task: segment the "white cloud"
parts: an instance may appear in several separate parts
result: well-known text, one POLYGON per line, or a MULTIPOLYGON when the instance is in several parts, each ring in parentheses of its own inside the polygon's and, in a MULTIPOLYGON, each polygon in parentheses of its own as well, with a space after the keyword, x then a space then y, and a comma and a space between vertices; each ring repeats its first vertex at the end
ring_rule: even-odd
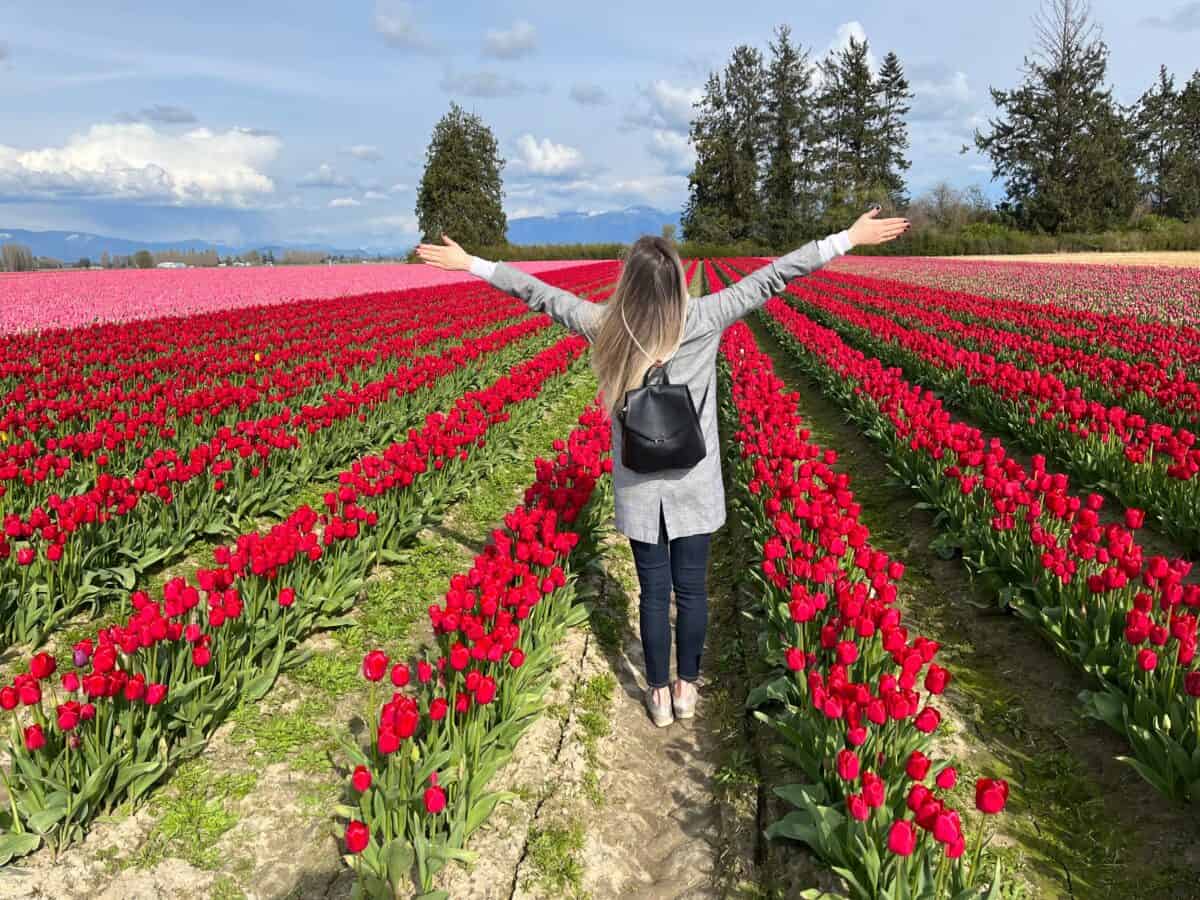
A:
POLYGON ((625 127, 643 127, 684 132, 689 131, 694 106, 703 96, 700 88, 681 87, 660 79, 641 90, 641 97, 637 106, 625 116, 625 127))
POLYGON ((383 152, 375 145, 357 144, 346 148, 344 152, 362 161, 374 163, 383 160, 383 152))
POLYGON ((925 65, 917 64, 910 68, 911 89, 914 95, 910 119, 914 121, 959 119, 971 115, 974 96, 967 74, 960 70, 952 71, 938 64, 925 65))
MULTIPOLYGON (((839 25, 835 32, 835 36, 828 48, 828 53, 833 53, 848 49, 851 39, 861 43, 869 41, 864 27, 857 19, 839 25)), ((868 49, 867 56, 867 62, 872 71, 878 71, 878 62, 872 50, 868 49)))
POLYGON ((322 163, 314 170, 306 174, 297 182, 297 186, 304 188, 356 188, 357 184, 353 178, 339 173, 330 163, 322 163))
POLYGON ((366 201, 376 201, 389 199, 387 194, 372 190, 369 190, 364 193, 363 198, 366 201))
POLYGON ((512 220, 546 216, 548 210, 542 206, 521 206, 505 212, 510 222, 512 220))
MULTIPOLYGON (((963 145, 973 148, 974 131, 986 125, 986 114, 982 106, 986 102, 971 85, 968 76, 962 71, 952 69, 937 61, 923 62, 914 63, 909 69, 910 84, 914 94, 908 119, 913 154, 917 159, 960 160, 963 145)), ((977 159, 972 148, 967 157, 977 159)))
POLYGON ((583 170, 585 162, 582 152, 576 148, 567 145, 554 143, 548 137, 539 140, 527 133, 518 138, 516 144, 518 156, 514 163, 521 169, 535 175, 551 177, 560 177, 578 174, 583 170))
MULTIPOLYGON (((642 204, 670 208, 680 205, 686 196, 688 180, 683 175, 664 174, 617 178, 597 176, 564 181, 543 182, 537 193, 539 200, 550 194, 559 201, 553 205, 557 209, 610 209, 632 204, 642 204)), ((510 196, 520 194, 521 185, 514 185, 515 190, 507 190, 510 196)))
POLYGON ((377 0, 374 21, 374 28, 390 46, 405 50, 425 53, 434 50, 433 43, 425 31, 416 23, 412 4, 403 0, 377 0))
POLYGON ((408 185, 401 183, 395 183, 388 190, 389 193, 401 193, 410 189, 408 185))
POLYGON ((502 59, 514 59, 533 54, 537 47, 537 32, 534 26, 525 21, 518 21, 510 29, 504 30, 489 29, 484 40, 484 55, 502 59))
POLYGON ((69 138, 63 146, 26 150, 0 144, 0 195, 32 197, 86 196, 182 205, 246 206, 276 190, 273 179, 262 170, 277 157, 283 143, 277 137, 235 128, 220 132, 201 127, 178 134, 165 134, 146 123, 104 123, 69 138))
POLYGON ((570 99, 576 103, 585 106, 598 106, 610 103, 611 99, 605 90, 600 85, 584 83, 576 83, 571 88, 569 94, 570 99))
POLYGON ((414 216, 406 215, 387 215, 368 218, 363 224, 367 231, 374 236, 380 236, 398 233, 402 235, 415 235, 418 230, 418 224, 414 216))
POLYGON ((533 85, 512 77, 495 72, 484 70, 469 72, 457 72, 448 68, 439 84, 444 92, 480 98, 496 98, 517 96, 531 92, 549 90, 547 85, 533 85))
POLYGON ((662 161, 667 171, 673 173, 688 173, 692 168, 697 158, 688 136, 675 131, 663 130, 654 130, 647 146, 647 151, 662 161))
POLYGON ((349 196, 335 198, 329 201, 328 207, 333 208, 340 208, 357 207, 361 205, 360 201, 349 196))

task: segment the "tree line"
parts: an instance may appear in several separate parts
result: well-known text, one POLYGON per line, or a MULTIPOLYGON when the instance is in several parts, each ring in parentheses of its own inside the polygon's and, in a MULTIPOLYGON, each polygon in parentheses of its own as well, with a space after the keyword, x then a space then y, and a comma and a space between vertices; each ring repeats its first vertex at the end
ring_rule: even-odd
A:
POLYGON ((884 252, 968 252, 980 250, 1176 248, 1200 246, 1200 227, 1180 224, 1200 219, 1200 70, 1180 85, 1164 65, 1155 84, 1130 106, 1119 104, 1107 79, 1109 52, 1086 0, 1046 0, 1034 21, 1035 40, 1016 88, 989 90, 997 112, 974 136, 975 147, 991 161, 993 178, 1004 185, 1004 199, 993 206, 978 187, 962 190, 942 182, 911 202, 905 179, 910 166, 907 116, 913 96, 898 56, 890 51, 875 69, 867 42, 854 39, 817 61, 781 25, 769 45, 769 60, 751 45, 736 47, 723 71, 710 74, 692 122, 690 136, 696 155, 682 221, 686 240, 708 247, 752 246, 781 250, 837 229, 872 202, 880 202, 924 225, 884 252))
POLYGON ((990 89, 997 113, 975 137, 975 145, 991 159, 993 177, 1005 183, 1005 199, 997 209, 1004 219, 1021 228, 1043 233, 1092 232, 1125 227, 1140 213, 1190 222, 1200 214, 1200 69, 1180 87, 1164 65, 1157 80, 1133 105, 1120 105, 1107 81, 1109 51, 1086 0, 1046 0, 1035 22, 1035 45, 1024 61, 1022 82, 1013 89, 990 89))
POLYGON ((723 72, 710 73, 691 125, 690 139, 697 158, 689 178, 689 194, 681 222, 686 241, 720 245, 747 242, 773 247, 794 246, 802 240, 838 228, 873 202, 904 209, 908 202, 905 172, 910 168, 907 116, 913 96, 897 53, 888 52, 875 72, 868 42, 851 37, 846 46, 814 61, 810 51, 793 41, 788 25, 776 28, 768 62, 755 46, 737 46, 723 72))
MULTIPOLYGON (((50 257, 35 256, 28 246, 13 242, 0 245, 0 271, 15 272, 65 268, 86 269, 98 267, 106 269, 153 268, 162 263, 173 263, 193 268, 244 265, 315 265, 319 264, 368 261, 366 257, 334 255, 321 251, 287 249, 278 257, 271 248, 263 251, 251 250, 235 255, 220 256, 216 250, 165 250, 159 251, 139 250, 131 254, 112 254, 104 250, 98 258, 82 257, 71 263, 50 257)), ((378 256, 371 259, 382 262, 384 257, 378 256)))

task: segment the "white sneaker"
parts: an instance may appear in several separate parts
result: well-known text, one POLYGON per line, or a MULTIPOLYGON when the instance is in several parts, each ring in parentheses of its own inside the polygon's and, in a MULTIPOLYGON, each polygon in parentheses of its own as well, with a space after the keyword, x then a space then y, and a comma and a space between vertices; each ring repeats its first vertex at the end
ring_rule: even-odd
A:
POLYGON ((672 710, 671 693, 669 689, 660 689, 648 688, 645 693, 645 705, 651 719, 656 726, 663 727, 673 724, 674 718, 672 710), (660 696, 666 698, 660 700, 660 696))
POLYGON ((689 719, 693 717, 698 699, 698 691, 694 684, 684 681, 678 682, 682 690, 682 696, 677 696, 672 690, 672 703, 674 717, 678 719, 689 719))

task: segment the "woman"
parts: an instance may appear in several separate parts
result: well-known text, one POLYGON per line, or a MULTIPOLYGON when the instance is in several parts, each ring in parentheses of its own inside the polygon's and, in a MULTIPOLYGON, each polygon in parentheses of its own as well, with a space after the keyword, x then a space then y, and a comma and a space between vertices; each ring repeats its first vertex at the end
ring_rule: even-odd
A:
POLYGON ((638 240, 629 251, 614 293, 604 305, 590 303, 510 266, 472 257, 445 235, 445 246, 421 244, 416 251, 422 260, 438 268, 473 273, 593 342, 592 360, 604 402, 614 411, 628 390, 639 387, 650 366, 665 362, 671 383, 687 383, 700 418, 707 454, 695 467, 638 475, 620 463, 621 425, 614 414, 612 446, 616 528, 630 539, 640 584, 640 625, 648 687, 644 698, 651 720, 660 727, 693 715, 698 697, 696 686, 707 626, 706 578, 711 534, 726 521, 717 424, 716 362, 720 337, 725 329, 781 291, 794 278, 808 274, 857 245, 879 244, 900 236, 910 225, 905 219, 879 219, 876 206, 847 230, 808 244, 715 294, 690 301, 682 262, 670 241, 648 236, 638 240), (673 588, 677 607, 675 635, 677 675, 673 690, 668 688, 670 653, 669 601, 673 588))

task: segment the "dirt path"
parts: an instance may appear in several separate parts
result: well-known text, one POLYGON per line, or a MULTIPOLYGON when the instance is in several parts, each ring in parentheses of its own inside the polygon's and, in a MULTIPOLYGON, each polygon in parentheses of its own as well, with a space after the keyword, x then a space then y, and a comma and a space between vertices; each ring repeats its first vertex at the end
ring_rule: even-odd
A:
POLYGON ((695 720, 660 729, 650 723, 642 706, 642 654, 636 627, 636 581, 627 544, 613 533, 600 566, 583 584, 580 596, 593 604, 588 627, 571 632, 563 646, 546 714, 531 728, 498 778, 498 788, 515 792, 518 799, 498 810, 470 843, 479 860, 472 868, 451 870, 441 885, 456 900, 553 900, 560 898, 633 898, 637 900, 726 897, 718 861, 727 846, 726 806, 713 785, 721 754, 714 719, 722 710, 721 699, 710 700, 711 685, 701 684, 706 695, 695 720))
POLYGON ((1026 896, 1093 898, 1195 898, 1200 880, 1200 825, 1193 814, 1167 803, 1116 757, 1129 752, 1126 744, 1109 730, 1081 718, 1076 698, 1087 682, 1026 625, 997 611, 994 597, 972 582, 961 562, 943 560, 928 547, 937 533, 930 512, 913 508, 919 497, 891 480, 885 463, 865 436, 788 361, 788 355, 754 317, 750 323, 761 346, 774 357, 777 372, 801 397, 799 409, 818 442, 839 452, 839 468, 850 473, 864 523, 872 530, 872 543, 906 563, 900 602, 911 627, 941 642, 943 662, 955 676, 946 697, 950 726, 943 735, 945 749, 961 758, 958 805, 970 809, 974 804, 968 788, 977 774, 1000 774, 1013 782, 1013 798, 998 843, 1007 868, 1026 887, 1026 896))
POLYGON ((614 621, 627 620, 616 640, 596 643, 595 669, 609 672, 616 682, 611 713, 611 733, 597 754, 603 769, 596 786, 604 804, 588 834, 584 885, 594 896, 661 900, 720 896, 714 891, 715 860, 720 834, 719 811, 712 792, 716 763, 715 741, 710 722, 715 707, 707 702, 711 679, 701 682, 702 699, 695 719, 679 721, 666 728, 655 727, 643 707, 644 659, 637 624, 637 580, 626 541, 616 538, 606 558, 604 589, 608 608, 615 611, 614 621))

